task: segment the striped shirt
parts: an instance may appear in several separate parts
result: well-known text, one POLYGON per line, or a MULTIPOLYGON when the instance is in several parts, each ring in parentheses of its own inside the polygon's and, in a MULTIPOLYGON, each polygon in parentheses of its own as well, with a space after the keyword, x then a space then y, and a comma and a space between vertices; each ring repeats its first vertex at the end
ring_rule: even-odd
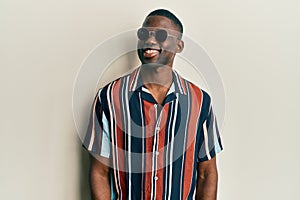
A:
POLYGON ((204 91, 180 76, 177 72, 173 70, 173 82, 166 96, 162 105, 158 104, 151 94, 143 84, 140 74, 140 66, 130 74, 122 77, 108 84, 99 90, 94 101, 90 123, 83 145, 90 151, 111 160, 111 179, 112 199, 128 199, 132 200, 149 199, 170 199, 174 200, 181 199, 194 199, 195 195, 197 178, 197 163, 209 160, 223 149, 215 115, 213 111, 210 96, 204 91))

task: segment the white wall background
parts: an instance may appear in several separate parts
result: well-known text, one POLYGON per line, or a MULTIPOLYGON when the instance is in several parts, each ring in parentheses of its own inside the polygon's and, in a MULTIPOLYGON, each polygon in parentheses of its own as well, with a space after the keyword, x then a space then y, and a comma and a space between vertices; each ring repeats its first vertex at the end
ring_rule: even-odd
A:
POLYGON ((77 136, 72 115, 72 89, 76 74, 83 60, 95 46, 114 34, 138 27, 147 13, 155 8, 162 7, 172 10, 182 19, 187 34, 204 47, 217 66, 223 80, 226 91, 226 119, 222 130, 225 149, 219 156, 219 200, 283 200, 300 200, 300 170, 299 142, 300 138, 299 123, 299 106, 300 96, 298 87, 300 83, 299 54, 300 38, 300 3, 296 0, 278 1, 264 0, 240 1, 236 0, 220 1, 211 0, 201 1, 126 1, 74 0, 46 1, 30 0, 26 1, 2 0, 0 4, 0 99, 0 199, 51 200, 80 200, 87 199, 87 179, 88 155, 82 150, 80 141, 77 136))

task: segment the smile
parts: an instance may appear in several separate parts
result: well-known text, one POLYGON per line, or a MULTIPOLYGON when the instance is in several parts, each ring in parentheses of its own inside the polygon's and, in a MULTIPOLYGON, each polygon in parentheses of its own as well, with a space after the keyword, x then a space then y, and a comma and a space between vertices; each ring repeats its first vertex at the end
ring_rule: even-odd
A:
POLYGON ((161 49, 157 49, 147 48, 145 49, 143 49, 143 55, 147 58, 151 58, 157 56, 159 53, 160 55, 161 49))

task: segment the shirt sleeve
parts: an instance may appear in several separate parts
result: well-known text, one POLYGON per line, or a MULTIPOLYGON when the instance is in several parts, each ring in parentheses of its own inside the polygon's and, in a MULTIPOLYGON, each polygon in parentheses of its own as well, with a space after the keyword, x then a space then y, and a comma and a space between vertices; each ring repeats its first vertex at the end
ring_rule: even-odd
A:
POLYGON ((110 158, 110 135, 108 118, 103 110, 103 106, 100 99, 101 89, 96 96, 93 103, 91 111, 89 123, 88 127, 83 144, 84 148, 86 148, 88 151, 106 158, 110 158))
POLYGON ((211 103, 210 101, 207 114, 205 116, 204 120, 200 120, 204 123, 199 124, 199 128, 198 131, 200 131, 200 146, 198 154, 198 162, 202 162, 208 160, 209 160, 214 157, 217 153, 221 152, 223 149, 222 143, 218 127, 217 120, 212 107, 211 103))

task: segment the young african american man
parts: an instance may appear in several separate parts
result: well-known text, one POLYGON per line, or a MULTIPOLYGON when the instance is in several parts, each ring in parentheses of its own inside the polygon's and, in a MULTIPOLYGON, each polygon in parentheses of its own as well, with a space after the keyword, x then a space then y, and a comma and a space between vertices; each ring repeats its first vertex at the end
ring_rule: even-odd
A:
POLYGON ((137 50, 141 65, 132 72, 111 82, 99 90, 94 100, 89 129, 85 138, 84 145, 93 156, 91 156, 90 179, 91 192, 93 200, 125 199, 134 200, 170 199, 175 200, 187 199, 210 200, 216 200, 218 177, 216 162, 216 154, 223 149, 210 97, 206 92, 182 77, 173 68, 173 64, 176 54, 182 52, 184 45, 182 39, 183 29, 182 24, 176 16, 167 10, 159 9, 150 13, 145 19, 141 27, 137 32, 138 39, 137 50))

